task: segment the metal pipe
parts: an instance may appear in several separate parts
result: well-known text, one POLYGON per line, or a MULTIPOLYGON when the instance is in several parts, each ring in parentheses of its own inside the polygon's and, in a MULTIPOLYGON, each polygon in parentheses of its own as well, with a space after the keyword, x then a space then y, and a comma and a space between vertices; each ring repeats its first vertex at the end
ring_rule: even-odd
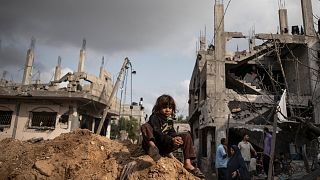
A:
POLYGON ((102 116, 102 118, 99 124, 96 134, 100 134, 101 132, 102 127, 103 125, 108 112, 109 107, 110 108, 112 102, 113 96, 114 98, 115 93, 119 86, 119 84, 122 78, 126 68, 127 64, 130 63, 129 59, 126 57, 120 71, 118 76, 117 79, 117 80, 114 86, 110 96, 108 100, 102 116))

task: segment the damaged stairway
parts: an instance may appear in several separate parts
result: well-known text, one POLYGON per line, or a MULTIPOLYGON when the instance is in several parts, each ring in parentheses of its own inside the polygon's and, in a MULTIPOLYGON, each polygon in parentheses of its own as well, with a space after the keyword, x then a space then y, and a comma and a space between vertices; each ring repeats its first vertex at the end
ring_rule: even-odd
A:
POLYGON ((270 113, 272 106, 269 101, 264 103, 256 101, 251 101, 252 98, 249 99, 249 96, 255 95, 258 96, 264 96, 268 95, 268 92, 260 88, 261 85, 255 75, 248 73, 245 75, 243 79, 239 77, 232 73, 228 73, 227 77, 227 81, 228 87, 236 92, 241 96, 248 97, 247 100, 243 101, 234 100, 229 102, 228 106, 232 113, 232 118, 234 123, 247 124, 267 124, 267 118, 270 113))
POLYGON ((265 95, 266 93, 262 88, 261 90, 259 83, 259 79, 253 75, 247 73, 243 79, 242 80, 239 76, 238 78, 234 73, 229 73, 227 76, 227 82, 229 82, 229 84, 233 86, 232 89, 233 89, 237 92, 243 94, 250 94, 261 95, 265 95))
POLYGON ((245 51, 242 53, 238 53, 240 54, 236 55, 231 59, 227 59, 226 63, 231 64, 242 64, 246 63, 251 60, 258 58, 258 57, 263 55, 269 52, 274 51, 274 42, 272 41, 267 41, 262 44, 258 46, 253 47, 253 49, 249 51, 245 51))

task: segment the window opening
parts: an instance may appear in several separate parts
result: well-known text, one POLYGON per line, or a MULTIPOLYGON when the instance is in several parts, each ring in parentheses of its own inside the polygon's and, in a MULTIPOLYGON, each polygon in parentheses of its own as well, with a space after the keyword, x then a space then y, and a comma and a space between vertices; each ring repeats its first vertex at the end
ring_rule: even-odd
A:
POLYGON ((30 115, 30 122, 29 126, 30 128, 39 129, 54 129, 55 127, 56 118, 57 114, 56 112, 31 112, 30 115))
POLYGON ((10 127, 11 123, 11 122, 13 111, 1 111, 0 109, 0 127, 10 127))
POLYGON ((66 129, 68 128, 68 125, 69 115, 66 113, 62 115, 61 116, 59 119, 60 127, 66 129))

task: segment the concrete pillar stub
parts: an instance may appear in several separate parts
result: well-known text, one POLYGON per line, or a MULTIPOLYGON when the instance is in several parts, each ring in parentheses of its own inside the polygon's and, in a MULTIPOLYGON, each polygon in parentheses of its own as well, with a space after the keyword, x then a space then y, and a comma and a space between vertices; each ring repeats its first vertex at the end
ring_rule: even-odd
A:
POLYGON ((104 57, 102 57, 102 64, 101 62, 99 77, 101 80, 105 80, 105 76, 104 78, 105 74, 104 65, 104 57))
POLYGON ((69 121, 71 121, 71 131, 76 130, 74 129, 80 128, 80 123, 78 114, 77 109, 77 105, 73 105, 72 110, 72 112, 69 116, 69 121))
POLYGON ((85 51, 86 50, 82 49, 80 51, 80 56, 78 68, 78 72, 84 72, 84 67, 85 55, 85 51))
POLYGON ((309 36, 314 36, 316 35, 315 32, 313 20, 313 16, 312 5, 311 0, 301 0, 302 15, 303 19, 304 29, 306 35, 309 36))
POLYGON ((58 63, 55 69, 54 80, 54 81, 58 81, 61 77, 61 58, 59 55, 58 59, 58 63))
POLYGON ((25 67, 23 77, 22 84, 25 85, 31 84, 32 78, 31 80, 32 76, 32 70, 34 58, 34 54, 32 49, 28 49, 27 54, 25 67))
POLYGON ((112 122, 108 123, 106 135, 106 137, 110 139, 111 133, 111 123, 112 122))
POLYGON ((280 9, 278 10, 279 16, 279 20, 280 30, 280 34, 288 34, 289 31, 288 26, 288 20, 287 13, 287 9, 280 9))

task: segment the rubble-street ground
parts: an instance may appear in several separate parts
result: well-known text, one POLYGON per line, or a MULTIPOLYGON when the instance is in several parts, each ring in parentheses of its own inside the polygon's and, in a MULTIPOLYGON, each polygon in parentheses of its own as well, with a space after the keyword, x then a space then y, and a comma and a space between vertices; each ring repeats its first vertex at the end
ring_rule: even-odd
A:
POLYGON ((0 179, 52 179, 56 180, 63 179, 101 179, 105 180, 122 179, 126 178, 130 180, 145 179, 165 180, 187 179, 191 180, 198 179, 184 169, 182 164, 174 158, 162 157, 156 164, 147 154, 146 156, 140 146, 126 142, 117 142, 98 135, 94 134, 87 130, 80 130, 80 129, 69 133, 61 135, 52 140, 41 141, 35 143, 10 139, 5 139, 0 142, 0 179))

